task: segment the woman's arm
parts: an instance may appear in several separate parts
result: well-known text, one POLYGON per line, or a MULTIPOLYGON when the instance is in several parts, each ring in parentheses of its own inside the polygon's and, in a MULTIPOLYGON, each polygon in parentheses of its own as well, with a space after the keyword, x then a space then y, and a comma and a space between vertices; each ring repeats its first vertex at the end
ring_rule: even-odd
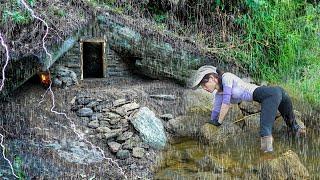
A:
POLYGON ((222 103, 222 104, 219 116, 218 122, 221 124, 225 117, 228 112, 228 111, 230 107, 230 106, 231 105, 227 104, 222 103))
POLYGON ((218 122, 221 124, 223 121, 226 115, 227 114, 230 107, 230 103, 231 97, 232 88, 228 86, 224 86, 223 89, 223 96, 222 103, 219 116, 218 122))
POLYGON ((217 92, 215 95, 213 108, 211 114, 211 120, 216 120, 218 119, 222 104, 222 100, 223 98, 222 94, 221 94, 217 92))

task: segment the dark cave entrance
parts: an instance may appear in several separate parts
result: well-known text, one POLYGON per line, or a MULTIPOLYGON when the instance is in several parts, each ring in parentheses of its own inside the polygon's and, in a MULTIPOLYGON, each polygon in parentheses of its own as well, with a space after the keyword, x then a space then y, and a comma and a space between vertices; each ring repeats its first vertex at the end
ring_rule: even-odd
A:
POLYGON ((105 48, 106 44, 104 40, 85 40, 87 41, 82 41, 80 45, 81 47, 81 79, 92 78, 102 78, 106 77, 106 69, 105 52, 105 48))

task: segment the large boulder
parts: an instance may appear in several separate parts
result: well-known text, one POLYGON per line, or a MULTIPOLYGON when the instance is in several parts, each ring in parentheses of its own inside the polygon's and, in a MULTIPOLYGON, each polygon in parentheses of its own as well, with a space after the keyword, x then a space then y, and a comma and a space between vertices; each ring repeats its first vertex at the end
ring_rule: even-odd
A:
POLYGON ((199 133, 200 128, 209 117, 197 116, 179 116, 175 118, 168 121, 166 125, 167 131, 171 133, 176 137, 188 137, 197 136, 199 133))
POLYGON ((130 120, 136 130, 139 131, 141 137, 143 141, 150 145, 150 146, 154 148, 159 149, 163 148, 166 144, 167 140, 163 125, 160 119, 157 118, 154 113, 150 109, 146 107, 142 107, 141 109, 130 118, 130 120))
POLYGON ((254 101, 250 102, 244 101, 239 104, 239 108, 245 113, 247 114, 245 115, 249 114, 252 114, 257 113, 261 111, 261 107, 260 103, 254 101))
POLYGON ((226 142, 229 139, 238 136, 243 132, 241 128, 233 123, 228 122, 224 122, 221 126, 217 127, 208 123, 204 124, 201 128, 200 137, 201 135, 201 140, 209 144, 214 144, 226 142))
POLYGON ((305 166, 301 163, 297 154, 290 150, 287 151, 277 158, 269 160, 265 160, 259 164, 259 174, 261 179, 276 179, 280 180, 293 179, 308 179, 309 177, 309 173, 305 166))

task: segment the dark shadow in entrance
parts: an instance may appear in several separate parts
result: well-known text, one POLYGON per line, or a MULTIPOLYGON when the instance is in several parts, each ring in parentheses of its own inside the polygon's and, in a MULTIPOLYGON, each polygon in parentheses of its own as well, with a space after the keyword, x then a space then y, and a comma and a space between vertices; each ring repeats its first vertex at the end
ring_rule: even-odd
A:
POLYGON ((103 43, 101 42, 84 42, 83 45, 83 78, 103 78, 103 43))

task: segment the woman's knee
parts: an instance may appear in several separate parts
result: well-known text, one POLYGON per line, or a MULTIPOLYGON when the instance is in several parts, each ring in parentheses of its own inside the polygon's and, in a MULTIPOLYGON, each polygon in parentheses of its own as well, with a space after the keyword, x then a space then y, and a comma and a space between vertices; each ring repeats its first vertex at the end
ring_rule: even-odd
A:
POLYGON ((282 99, 283 95, 283 91, 281 87, 276 87, 278 88, 275 88, 273 96, 274 102, 275 102, 279 105, 282 99))

